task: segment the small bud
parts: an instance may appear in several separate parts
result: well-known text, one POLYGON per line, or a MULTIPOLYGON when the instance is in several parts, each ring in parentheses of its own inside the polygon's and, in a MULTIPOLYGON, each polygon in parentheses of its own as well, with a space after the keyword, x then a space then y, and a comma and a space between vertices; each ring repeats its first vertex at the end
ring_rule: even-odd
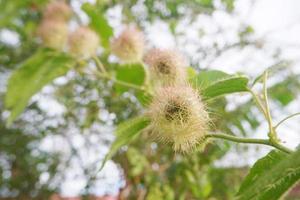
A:
POLYGON ((43 15, 44 19, 52 20, 65 21, 69 20, 72 14, 72 11, 69 5, 64 2, 65 1, 60 1, 56 0, 47 5, 46 9, 45 10, 43 15))
POLYGON ((42 41, 44 46, 55 49, 59 50, 63 50, 64 47, 67 39, 68 33, 68 27, 66 23, 61 21, 45 20, 43 20, 41 24, 39 26, 37 32, 38 36, 40 37, 42 41))
POLYGON ((111 46, 112 53, 114 54, 123 61, 127 63, 131 63, 141 61, 143 56, 145 43, 144 40, 144 36, 142 32, 135 27, 127 27, 119 36, 112 41, 111 46))
POLYGON ((149 51, 145 57, 145 63, 148 64, 150 71, 150 75, 152 79, 157 85, 162 86, 182 85, 185 84, 186 80, 186 68, 187 64, 183 56, 175 51, 169 50, 153 49, 149 51))
POLYGON ((164 87, 159 89, 154 97, 153 101, 149 107, 149 111, 148 113, 151 119, 150 128, 151 133, 157 138, 168 143, 172 143, 175 151, 180 151, 185 152, 190 150, 198 144, 204 142, 205 136, 209 122, 208 114, 197 92, 189 86, 178 86, 176 87, 164 87))
POLYGON ((80 27, 74 31, 69 37, 69 50, 72 55, 81 59, 85 59, 89 58, 95 54, 99 44, 99 38, 98 36, 94 31, 87 27, 80 27))

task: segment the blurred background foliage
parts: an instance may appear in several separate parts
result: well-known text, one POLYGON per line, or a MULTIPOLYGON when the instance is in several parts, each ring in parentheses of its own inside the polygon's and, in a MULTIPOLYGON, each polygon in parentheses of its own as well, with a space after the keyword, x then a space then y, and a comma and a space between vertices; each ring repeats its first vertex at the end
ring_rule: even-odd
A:
MULTIPOLYGON (((6 81, 10 73, 39 48, 39 42, 35 36, 37 26, 41 19, 43 9, 48 2, 47 0, 0 0, 0 30, 1 34, 13 35, 17 39, 17 43, 11 43, 3 39, 0 40, 0 114, 0 184, 0 199, 49 199, 53 194, 60 193, 60 184, 63 180, 73 158, 84 159, 76 145, 72 144, 72 132, 80 133, 85 139, 85 145, 102 145, 107 147, 111 142, 111 138, 101 137, 99 142, 90 144, 92 133, 103 134, 95 127, 102 126, 113 126, 142 112, 143 106, 134 91, 119 91, 112 82, 89 76, 82 72, 80 64, 66 75, 66 81, 56 81, 32 100, 25 112, 10 128, 5 128, 5 121, 7 117, 3 104, 6 81), (58 151, 44 151, 39 147, 46 137, 60 135, 66 140, 71 152, 70 157, 65 157, 58 151), (39 98, 45 98, 50 101, 54 100, 65 107, 65 112, 59 116, 53 116, 43 109, 39 102, 39 98), (105 113, 109 117, 101 117, 105 113)), ((208 145, 203 152, 196 152, 189 154, 175 154, 171 148, 166 145, 150 141, 145 135, 134 141, 131 145, 122 148, 113 159, 118 165, 123 174, 125 182, 118 195, 120 199, 145 199, 149 200, 194 199, 232 199, 248 170, 246 166, 241 167, 237 166, 225 167, 214 165, 215 161, 220 159, 231 149, 237 147, 230 143, 224 142, 218 142, 208 145)), ((222 0, 218 1, 206 0, 146 0, 142 1, 134 0, 97 0, 92 8, 101 13, 110 21, 109 12, 116 7, 122 7, 121 23, 136 23, 144 30, 157 20, 162 20, 168 24, 170 31, 175 39, 183 36, 177 31, 176 27, 181 20, 186 20, 191 25, 199 14, 209 17, 218 9, 231 15, 234 10, 235 0, 222 0), (142 4, 144 9, 139 13, 137 7, 142 4)), ((250 97, 228 110, 228 106, 236 96, 232 96, 228 98, 222 97, 206 103, 213 120, 213 129, 240 136, 251 136, 260 126, 261 118, 250 97)), ((292 72, 288 67, 292 63, 282 59, 277 49, 273 56, 272 77, 273 83, 270 89, 271 98, 275 109, 281 111, 299 96, 299 75, 292 72)), ((243 49, 249 46, 259 49, 264 45, 253 36, 255 32, 252 27, 240 23, 239 41, 221 46, 212 43, 207 46, 199 47, 199 56, 191 60, 192 67, 197 71, 210 68, 208 64, 199 65, 201 60, 211 61, 227 50, 233 48, 243 49)), ((82 196, 87 198, 95 194, 90 190, 96 181, 95 171, 100 167, 101 155, 99 160, 88 165, 80 165, 88 182, 81 192, 82 196)), ((104 64, 112 71, 116 70, 118 64, 110 61, 108 47, 103 49, 103 53, 98 56, 104 64)), ((79 14, 75 13, 71 23, 81 23, 79 14)), ((81 4, 85 1, 69 0, 70 5, 81 4)), ((85 12, 90 12, 90 4, 85 4, 85 12)), ((199 35, 207 34, 199 29, 199 35)), ((237 149, 244 152, 245 148, 237 149)))

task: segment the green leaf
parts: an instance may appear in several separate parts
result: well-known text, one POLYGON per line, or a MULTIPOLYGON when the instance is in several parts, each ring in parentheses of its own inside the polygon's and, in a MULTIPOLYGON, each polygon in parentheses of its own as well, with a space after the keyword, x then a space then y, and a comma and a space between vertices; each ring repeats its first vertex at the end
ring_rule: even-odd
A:
POLYGON ((110 38, 113 34, 113 30, 111 26, 109 24, 102 11, 96 8, 96 7, 89 3, 84 3, 82 6, 82 10, 84 10, 89 17, 90 19, 90 27, 96 31, 100 37, 103 47, 108 48, 109 46, 109 40, 110 38))
POLYGON ((279 102, 282 106, 286 106, 287 105, 291 102, 296 99, 297 95, 299 92, 300 85, 299 78, 298 76, 291 75, 293 76, 289 76, 284 80, 272 86, 269 90, 270 97, 279 102))
POLYGON ((190 80, 194 79, 197 75, 197 73, 195 69, 191 67, 187 67, 186 71, 187 73, 188 80, 190 80))
MULTIPOLYGON (((116 73, 116 79, 124 82, 132 84, 138 86, 143 86, 146 80, 146 72, 144 67, 143 64, 139 63, 134 63, 136 64, 129 64, 121 65, 117 68, 116 73)), ((129 88, 121 85, 116 84, 115 87, 117 92, 120 93, 127 91, 128 91, 129 88)))
POLYGON ((143 129, 148 125, 150 121, 147 117, 139 117, 132 119, 120 124, 117 128, 115 133, 116 137, 116 138, 111 147, 110 150, 104 159, 102 163, 101 169, 103 168, 107 160, 111 159, 112 156, 116 153, 118 149, 124 145, 128 144, 138 136, 142 129, 143 129))
POLYGON ((33 95, 42 89, 45 85, 49 83, 54 79, 67 73, 70 68, 75 65, 75 61, 71 57, 66 54, 49 49, 41 49, 23 63, 17 70, 13 72, 8 82, 7 91, 5 98, 5 107, 11 112, 7 122, 8 127, 12 123, 25 108, 27 106, 28 102, 33 95))
POLYGON ((141 91, 136 91, 135 94, 136 97, 143 106, 148 106, 152 101, 153 96, 151 94, 141 91))
POLYGON ((277 84, 270 89, 270 96, 274 99, 275 99, 281 103, 281 105, 285 106, 289 104, 291 102, 296 98, 295 93, 288 88, 286 84, 278 83, 280 84, 277 84))
MULTIPOLYGON (((124 82, 132 84, 135 86, 144 86, 147 81, 147 74, 143 64, 139 63, 134 63, 132 64, 127 64, 118 66, 116 70, 116 79, 124 82)), ((152 96, 147 93, 143 91, 139 90, 135 90, 135 95, 136 97, 142 105, 147 105, 151 102, 152 96)), ((117 84, 116 83, 115 88, 117 93, 120 94, 124 92, 129 90, 131 88, 117 84)))
POLYGON ((226 94, 238 92, 248 91, 247 85, 248 83, 248 78, 238 75, 230 75, 223 72, 222 71, 212 70, 213 71, 208 71, 200 72, 195 78, 190 81, 192 85, 200 91, 201 91, 201 94, 205 100, 217 97, 226 94))
POLYGON ((129 147, 126 153, 127 155, 128 160, 130 164, 130 169, 129 171, 131 176, 137 176, 143 173, 146 167, 147 166, 149 165, 148 161, 144 154, 138 149, 131 147, 129 147))
POLYGON ((196 76, 192 79, 192 84, 196 87, 201 89, 205 89, 207 87, 220 80, 224 79, 228 77, 230 77, 230 75, 225 73, 221 71, 215 70, 212 70, 208 71, 203 71, 201 72, 196 76))
POLYGON ((257 200, 274 199, 280 199, 300 178, 300 150, 290 155, 277 151, 273 150, 265 157, 257 161, 251 169, 249 173, 243 182, 237 194, 236 199, 241 200, 249 200, 253 199, 257 200))
POLYGON ((212 85, 203 90, 203 95, 205 99, 208 99, 216 97, 221 95, 238 92, 243 92, 248 91, 247 85, 248 83, 248 78, 239 76, 235 77, 232 77, 219 81, 216 82, 212 85))
POLYGON ((213 1, 211 0, 196 0, 196 2, 205 7, 209 7, 212 8, 213 6, 213 1))
POLYGON ((235 6, 234 4, 234 0, 222 0, 222 1, 226 7, 229 12, 232 12, 234 10, 234 6, 235 6))

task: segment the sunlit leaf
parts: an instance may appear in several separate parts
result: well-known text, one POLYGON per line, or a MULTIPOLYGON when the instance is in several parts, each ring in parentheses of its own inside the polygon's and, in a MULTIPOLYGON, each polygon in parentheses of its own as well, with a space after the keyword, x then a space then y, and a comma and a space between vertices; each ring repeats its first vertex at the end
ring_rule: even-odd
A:
POLYGON ((196 0, 195 2, 199 3, 201 6, 207 7, 211 7, 212 9, 213 5, 213 1, 211 0, 196 0))
POLYGON ((279 102, 281 105, 286 106, 296 98, 299 91, 300 86, 299 77, 287 77, 289 78, 272 86, 269 90, 270 97, 279 102))
MULTIPOLYGON (((130 64, 124 64, 119 66, 116 70, 116 79, 120 81, 122 81, 126 83, 133 84, 133 86, 142 87, 146 84, 148 76, 147 77, 147 72, 144 67, 143 64, 139 63, 134 63, 130 64)), ((144 105, 148 105, 150 102, 152 98, 150 94, 145 92, 145 91, 134 89, 135 93, 135 95, 140 102, 140 103, 144 105)), ((115 84, 115 88, 117 93, 122 93, 129 90, 133 88, 125 86, 119 84, 115 84)))
POLYGON ((217 97, 226 94, 238 92, 248 91, 247 85, 248 83, 248 78, 238 75, 230 75, 223 72, 221 71, 214 70, 210 71, 204 71, 199 73, 195 78, 190 81, 192 85, 200 91, 204 99, 209 99, 217 97))
MULTIPOLYGON (((136 64, 129 64, 121 65, 117 68, 116 73, 116 79, 133 85, 138 87, 144 85, 146 77, 146 72, 143 65, 139 63, 134 63, 136 64)), ((129 90, 131 88, 129 87, 118 84, 116 84, 115 87, 117 91, 117 92, 121 93, 129 90)))
POLYGON ((109 46, 109 40, 110 38, 113 34, 113 30, 111 26, 109 25, 107 20, 103 14, 103 12, 102 11, 97 9, 96 7, 89 3, 84 3, 82 6, 82 8, 90 18, 90 26, 97 32, 100 37, 100 40, 102 44, 105 48, 108 48, 109 46))
POLYGON ((243 92, 248 91, 247 85, 248 81, 248 78, 244 77, 232 77, 216 82, 212 85, 204 89, 202 93, 203 97, 206 99, 214 98, 215 97, 226 94, 238 92, 243 92))
POLYGON ((241 200, 245 200, 256 199, 254 200, 279 199, 284 195, 288 189, 294 185, 300 178, 300 150, 290 155, 274 150, 265 157, 257 161, 251 169, 249 173, 242 184, 237 195, 236 199, 241 200))
POLYGON ((152 100, 153 96, 150 94, 143 91, 136 91, 135 94, 136 97, 143 106, 146 106, 150 104, 152 100))
POLYGON ((235 0, 222 0, 222 1, 226 7, 229 12, 230 10, 230 12, 234 10, 235 0))
POLYGON ((197 75, 197 73, 195 69, 191 67, 189 67, 186 69, 187 73, 188 80, 193 80, 197 75))
POLYGON ((192 81, 192 84, 196 87, 202 89, 204 89, 218 81, 226 78, 230 77, 230 75, 218 70, 212 70, 208 71, 201 71, 197 76, 196 75, 192 81))
POLYGON ((66 54, 52 50, 48 49, 41 49, 23 63, 17 70, 13 72, 8 82, 7 91, 5 98, 5 105, 7 109, 11 111, 7 124, 9 125, 13 122, 24 109, 27 106, 28 102, 33 95, 42 89, 45 85, 49 83, 54 79, 67 73, 70 68, 75 65, 75 61, 71 57, 66 54))
POLYGON ((142 129, 143 130, 149 123, 149 119, 146 117, 138 117, 133 119, 132 119, 120 124, 117 128, 115 133, 116 137, 116 138, 111 147, 103 162, 102 163, 101 169, 103 168, 107 160, 111 159, 112 156, 116 153, 119 148, 123 146, 128 144, 138 136, 142 129))

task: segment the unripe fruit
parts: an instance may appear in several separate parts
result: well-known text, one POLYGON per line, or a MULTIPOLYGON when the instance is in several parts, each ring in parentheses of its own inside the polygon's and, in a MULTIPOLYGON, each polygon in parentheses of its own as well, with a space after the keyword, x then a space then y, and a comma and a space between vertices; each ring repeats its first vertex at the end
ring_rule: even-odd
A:
POLYGON ((145 57, 145 63, 149 66, 151 79, 156 83, 154 84, 161 86, 184 85, 186 81, 186 68, 187 64, 185 59, 182 55, 175 51, 169 50, 153 49, 149 51, 145 57))
POLYGON ((42 41, 44 46, 58 50, 63 50, 64 47, 66 43, 68 34, 68 27, 66 23, 61 21, 45 20, 43 20, 41 24, 39 26, 37 32, 38 36, 40 37, 42 41))
POLYGON ((112 41, 111 46, 112 53, 114 54, 125 63, 132 63, 136 62, 141 61, 143 56, 145 43, 144 40, 144 36, 142 32, 135 27, 127 27, 119 36, 112 41))
POLYGON ((94 31, 87 27, 82 26, 77 29, 72 33, 70 34, 69 39, 69 52, 74 56, 80 59, 86 59, 91 57, 96 54, 96 51, 98 47, 99 43, 99 38, 97 34, 94 31))
POLYGON ((43 15, 44 19, 50 20, 65 21, 69 20, 72 14, 72 10, 71 10, 70 6, 63 1, 56 0, 48 4, 45 10, 43 15))
POLYGON ((208 128, 209 120, 208 114, 197 92, 189 86, 176 86, 174 87, 164 87, 159 89, 153 99, 153 101, 149 107, 148 113, 150 117, 151 121, 149 128, 151 133, 157 138, 168 143, 172 143, 175 151, 180 151, 185 152, 190 150, 204 141, 206 132, 208 128))

